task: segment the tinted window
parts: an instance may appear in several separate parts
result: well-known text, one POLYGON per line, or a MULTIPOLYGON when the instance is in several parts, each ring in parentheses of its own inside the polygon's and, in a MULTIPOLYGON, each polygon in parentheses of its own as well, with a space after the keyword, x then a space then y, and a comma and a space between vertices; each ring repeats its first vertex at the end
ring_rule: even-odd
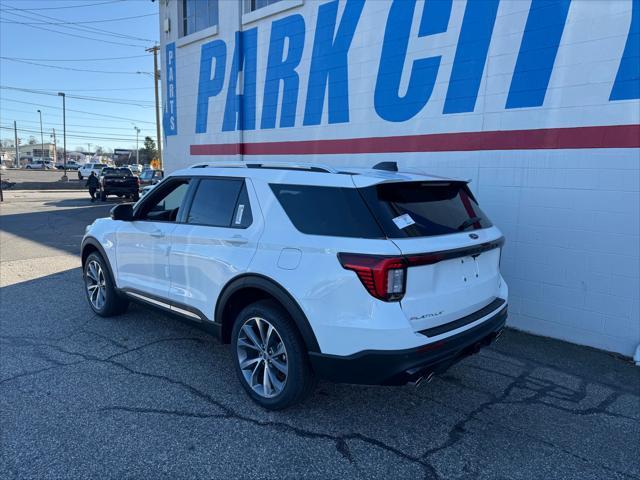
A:
POLYGON ((401 182, 381 184, 361 189, 362 194, 388 237, 394 238, 431 236, 455 233, 490 227, 491 223, 478 205, 465 183, 461 182, 401 182))
POLYGON ((131 170, 127 168, 113 168, 107 167, 102 170, 102 175, 114 175, 127 176, 131 176, 132 174, 131 170))
POLYGON ((187 220, 188 223, 212 226, 229 227, 231 223, 239 193, 243 184, 242 180, 236 179, 202 179, 199 184, 192 203, 187 220))
POLYGON ((382 238, 383 234, 358 192, 355 188, 272 184, 271 188, 293 224, 301 233, 320 235, 366 238, 382 238))
POLYGON ((143 203, 139 214, 140 218, 153 221, 174 221, 177 219, 179 210, 189 186, 188 180, 178 180, 166 184, 159 190, 153 192, 148 200, 143 203))

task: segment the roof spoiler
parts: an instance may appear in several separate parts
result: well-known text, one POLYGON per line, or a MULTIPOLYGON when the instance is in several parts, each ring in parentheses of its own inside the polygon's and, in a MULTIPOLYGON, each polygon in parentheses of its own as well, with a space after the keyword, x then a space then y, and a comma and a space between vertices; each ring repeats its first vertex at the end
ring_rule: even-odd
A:
POLYGON ((373 166, 372 168, 376 170, 380 170, 394 172, 398 172, 398 167, 397 162, 393 161, 383 161, 385 162, 380 162, 373 166))

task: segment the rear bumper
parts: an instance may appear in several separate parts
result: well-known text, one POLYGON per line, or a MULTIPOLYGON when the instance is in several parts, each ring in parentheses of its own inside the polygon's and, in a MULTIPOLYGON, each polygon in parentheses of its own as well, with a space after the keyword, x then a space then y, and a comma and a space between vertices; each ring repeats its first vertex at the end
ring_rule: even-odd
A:
POLYGON ((107 185, 102 187, 102 190, 110 194, 133 194, 138 192, 138 188, 137 185, 107 185))
POLYGON ((427 345, 405 350, 369 350, 346 356, 338 356, 313 352, 309 352, 312 368, 319 378, 335 382, 375 385, 401 385, 414 381, 431 373, 442 373, 452 365, 492 343, 499 335, 504 327, 507 316, 507 307, 506 305, 491 317, 473 328, 427 345))

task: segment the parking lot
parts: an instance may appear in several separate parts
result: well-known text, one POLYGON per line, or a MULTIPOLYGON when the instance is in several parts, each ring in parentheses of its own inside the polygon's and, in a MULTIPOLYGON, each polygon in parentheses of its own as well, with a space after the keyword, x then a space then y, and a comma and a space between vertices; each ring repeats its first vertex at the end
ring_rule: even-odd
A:
POLYGON ((583 347, 508 330, 498 342, 421 387, 371 387, 322 383, 306 403, 282 412, 269 412, 256 407, 245 395, 235 377, 228 348, 195 325, 134 304, 124 316, 106 319, 93 315, 84 298, 78 251, 85 224, 108 213, 109 204, 89 204, 87 192, 8 191, 0 208, 0 406, 0 478, 373 478, 478 479, 640 479, 640 370, 625 359, 583 347))

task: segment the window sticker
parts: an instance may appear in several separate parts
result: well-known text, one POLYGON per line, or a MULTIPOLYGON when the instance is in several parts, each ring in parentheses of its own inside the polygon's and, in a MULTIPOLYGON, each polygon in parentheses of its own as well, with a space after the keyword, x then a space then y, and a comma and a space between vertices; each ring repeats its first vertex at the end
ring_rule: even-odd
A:
POLYGON ((237 225, 241 224, 244 210, 244 205, 239 203, 238 208, 236 215, 235 224, 237 225))
POLYGON ((394 222, 398 229, 403 229, 414 224, 415 224, 415 222, 411 217, 409 214, 404 214, 397 217, 393 218, 393 222, 394 222))

